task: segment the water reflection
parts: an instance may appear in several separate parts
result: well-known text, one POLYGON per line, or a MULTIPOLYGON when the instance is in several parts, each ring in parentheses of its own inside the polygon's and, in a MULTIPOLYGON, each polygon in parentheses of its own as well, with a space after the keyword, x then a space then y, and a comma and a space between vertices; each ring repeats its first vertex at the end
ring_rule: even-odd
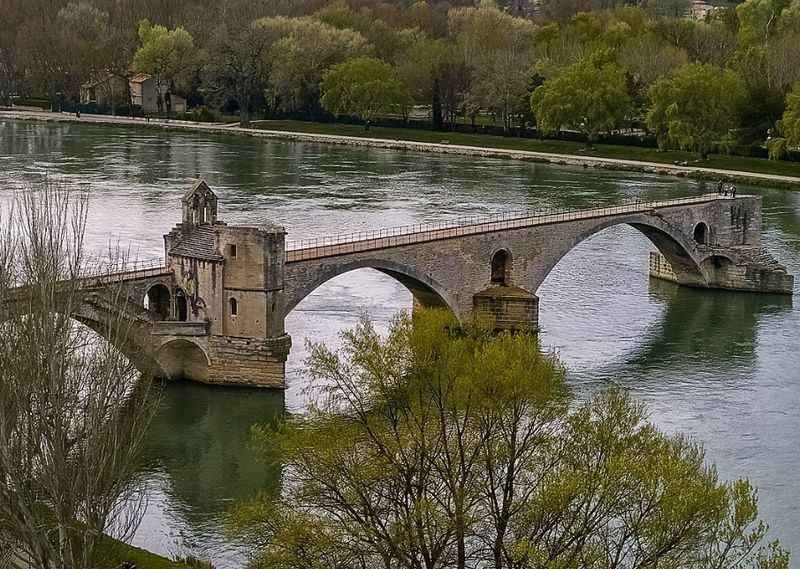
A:
POLYGON ((170 382, 164 386, 159 410, 150 428, 145 451, 147 471, 155 481, 145 526, 153 525, 153 519, 166 518, 172 531, 138 538, 152 548, 154 544, 163 553, 181 554, 189 551, 212 559, 241 558, 242 548, 226 539, 223 524, 223 516, 233 503, 249 498, 260 492, 274 493, 278 490, 280 469, 258 460, 250 444, 251 429, 254 424, 274 424, 284 413, 284 392, 252 389, 228 389, 187 382, 170 382))
POLYGON ((756 346, 760 325, 766 315, 791 312, 794 298, 784 295, 754 294, 724 291, 709 291, 678 286, 672 283, 651 279, 649 286, 650 297, 663 304, 666 309, 640 347, 623 364, 634 368, 639 375, 645 375, 648 371, 662 369, 671 363, 682 362, 685 368, 689 362, 697 362, 704 367, 712 366, 719 371, 733 361, 753 365, 757 356, 756 346))

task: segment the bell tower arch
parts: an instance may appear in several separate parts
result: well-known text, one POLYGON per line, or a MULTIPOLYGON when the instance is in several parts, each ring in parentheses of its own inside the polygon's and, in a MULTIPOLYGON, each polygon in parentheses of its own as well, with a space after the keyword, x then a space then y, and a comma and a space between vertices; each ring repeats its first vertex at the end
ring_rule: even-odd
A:
POLYGON ((200 180, 182 197, 182 222, 186 226, 214 225, 217 221, 217 196, 203 180, 200 180))

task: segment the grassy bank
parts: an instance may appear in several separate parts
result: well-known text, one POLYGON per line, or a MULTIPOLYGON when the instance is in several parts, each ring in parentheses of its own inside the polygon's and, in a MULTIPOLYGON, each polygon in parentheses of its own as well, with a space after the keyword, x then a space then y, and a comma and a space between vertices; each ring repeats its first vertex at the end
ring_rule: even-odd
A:
POLYGON ((660 152, 652 148, 603 144, 597 144, 591 150, 582 143, 570 141, 528 139, 478 134, 471 134, 400 128, 373 127, 367 132, 359 125, 282 120, 268 120, 254 122, 253 127, 268 130, 372 138, 380 138, 430 143, 447 143, 457 145, 571 155, 590 158, 603 158, 642 161, 669 165, 686 162, 691 166, 776 175, 800 177, 800 162, 773 161, 757 158, 723 155, 711 155, 708 160, 699 161, 696 153, 677 151, 660 152))
POLYGON ((199 565, 193 564, 191 565, 174 561, 139 548, 125 544, 110 538, 105 538, 98 546, 95 552, 98 567, 120 568, 129 563, 134 564, 137 569, 199 569, 199 565))

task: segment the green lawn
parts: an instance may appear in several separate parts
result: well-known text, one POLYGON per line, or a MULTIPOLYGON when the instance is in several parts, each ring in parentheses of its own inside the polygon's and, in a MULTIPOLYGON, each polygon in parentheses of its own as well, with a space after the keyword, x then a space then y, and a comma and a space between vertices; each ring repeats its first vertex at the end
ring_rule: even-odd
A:
POLYGON ((367 132, 359 125, 282 120, 266 120, 254 123, 254 127, 269 130, 302 132, 312 134, 342 135, 369 138, 380 138, 437 143, 445 142, 458 145, 488 147, 492 148, 566 154, 581 156, 623 159, 671 164, 685 161, 694 166, 800 177, 800 162, 774 161, 758 158, 721 155, 712 155, 708 160, 700 161, 696 154, 680 151, 659 152, 655 149, 631 146, 600 144, 589 150, 583 143, 570 141, 526 139, 490 135, 443 132, 401 128, 373 127, 367 132))

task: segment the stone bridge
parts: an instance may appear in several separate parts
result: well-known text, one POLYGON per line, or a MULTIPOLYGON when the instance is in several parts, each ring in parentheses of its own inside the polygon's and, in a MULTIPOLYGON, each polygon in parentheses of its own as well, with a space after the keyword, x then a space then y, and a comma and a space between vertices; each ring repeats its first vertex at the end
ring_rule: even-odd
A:
POLYGON ((414 226, 287 244, 285 230, 276 224, 257 227, 229 226, 217 219, 217 196, 201 181, 182 198, 182 222, 164 237, 166 260, 154 267, 85 279, 86 302, 73 316, 103 334, 102 316, 121 309, 118 291, 123 290, 125 314, 132 321, 130 340, 122 348, 142 370, 166 377, 183 377, 213 384, 285 387, 285 363, 292 343, 284 328, 285 318, 298 303, 326 281, 357 268, 373 268, 395 278, 412 292, 415 306, 449 307, 460 319, 477 310, 492 315, 498 329, 536 329, 538 322, 538 298, 535 293, 557 262, 580 242, 609 227, 621 224, 633 226, 655 245, 650 258, 650 275, 687 286, 785 294, 793 293, 793 277, 761 248, 761 200, 755 196, 724 197, 715 194, 657 202, 641 202, 577 211, 513 214, 432 225, 414 226))

